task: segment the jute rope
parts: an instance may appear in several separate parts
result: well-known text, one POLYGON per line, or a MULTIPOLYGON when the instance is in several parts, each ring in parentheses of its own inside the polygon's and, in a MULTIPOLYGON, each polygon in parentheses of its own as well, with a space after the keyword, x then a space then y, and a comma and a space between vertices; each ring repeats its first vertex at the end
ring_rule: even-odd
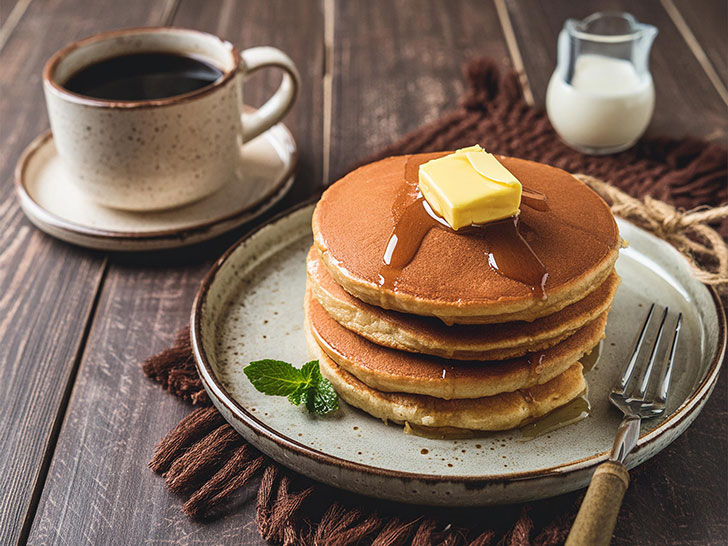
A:
POLYGON ((714 287, 722 295, 728 294, 728 246, 725 241, 708 223, 715 223, 728 218, 728 205, 713 207, 704 206, 685 211, 676 208, 665 202, 646 196, 640 201, 608 183, 593 176, 577 172, 574 176, 585 183, 603 198, 609 205, 614 215, 628 220, 669 243, 685 256, 689 263, 695 278, 703 283, 714 287))

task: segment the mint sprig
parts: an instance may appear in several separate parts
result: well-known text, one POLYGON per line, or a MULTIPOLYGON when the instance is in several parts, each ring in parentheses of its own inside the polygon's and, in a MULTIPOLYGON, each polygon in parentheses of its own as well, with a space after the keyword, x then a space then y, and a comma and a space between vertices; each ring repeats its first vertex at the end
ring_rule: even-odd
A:
POLYGON ((266 359, 252 362, 242 370, 253 385, 258 391, 268 395, 286 396, 291 404, 298 406, 303 404, 310 413, 320 415, 327 414, 338 409, 338 397, 330 381, 321 375, 318 360, 308 362, 299 369, 284 361, 266 359))

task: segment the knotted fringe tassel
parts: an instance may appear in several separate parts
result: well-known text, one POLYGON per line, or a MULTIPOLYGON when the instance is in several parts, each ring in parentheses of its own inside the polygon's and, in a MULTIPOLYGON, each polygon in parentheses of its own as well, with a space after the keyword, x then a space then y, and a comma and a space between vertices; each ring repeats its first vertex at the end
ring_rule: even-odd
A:
POLYGON ((189 329, 185 327, 177 332, 173 346, 149 358, 141 365, 145 374, 156 382, 160 383, 162 387, 179 397, 190 402, 195 405, 209 405, 210 401, 197 373, 191 346, 189 329))

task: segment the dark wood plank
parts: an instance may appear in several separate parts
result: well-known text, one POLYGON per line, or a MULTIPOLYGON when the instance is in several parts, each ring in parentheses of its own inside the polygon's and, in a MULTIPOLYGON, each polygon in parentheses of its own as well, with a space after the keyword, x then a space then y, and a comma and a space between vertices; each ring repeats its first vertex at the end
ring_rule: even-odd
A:
POLYGON ((0 3, 0 46, 4 40, 3 41, 2 36, 9 36, 14 28, 18 13, 17 11, 13 18, 14 20, 10 20, 9 17, 18 4, 21 4, 19 8, 20 12, 22 12, 29 1, 30 0, 2 0, 0 3))
MULTIPOLYGON (((30 537, 31 544, 111 544, 174 543, 250 544, 260 540, 254 520, 254 502, 242 502, 239 511, 213 523, 202 525, 190 521, 181 511, 181 500, 168 492, 163 480, 145 467, 157 442, 191 409, 144 378, 138 364, 150 354, 169 346, 176 330, 186 324, 195 292, 211 263, 241 233, 241 229, 220 240, 178 252, 112 257, 93 329, 90 334, 74 391, 30 537)), ((303 88, 297 105, 285 121, 296 136, 302 159, 293 196, 288 197, 289 202, 314 192, 321 183, 321 127, 323 51, 323 15, 318 1, 300 2, 257 0, 242 2, 198 2, 183 0, 176 13, 174 25, 199 28, 223 35, 241 47, 268 44, 276 45, 291 55, 303 75, 303 88)), ((275 77, 254 77, 246 83, 245 98, 254 103, 262 101, 279 80, 275 77)))
POLYGON ((3 0, 0 4, 0 26, 4 25, 7 22, 9 14, 11 13, 17 2, 16 0, 3 0))
POLYGON ((444 111, 454 108, 464 89, 461 67, 465 60, 474 56, 486 55, 501 61, 504 67, 510 67, 510 59, 493 3, 460 1, 391 1, 336 2, 333 71, 333 104, 331 134, 331 181, 341 177, 354 161, 372 153, 413 129, 440 116, 444 111))
POLYGON ((171 345, 174 331, 186 322, 200 278, 208 267, 207 263, 184 267, 177 263, 167 265, 141 263, 114 264, 109 273, 99 305, 98 317, 92 330, 70 404, 68 417, 62 429, 28 544, 55 544, 74 545, 167 543, 172 544, 212 543, 219 544, 247 544, 258 535, 248 513, 245 518, 235 514, 211 524, 201 525, 193 522, 181 512, 181 499, 170 493, 163 479, 146 468, 155 444, 190 411, 189 406, 163 391, 143 376, 138 364, 145 356, 171 345))
POLYGON ((33 228, 21 213, 14 196, 12 178, 15 163, 23 148, 48 126, 41 91, 41 69, 47 58, 56 50, 70 41, 107 28, 153 23, 159 20, 163 1, 130 0, 122 5, 114 1, 98 2, 33 0, 16 26, 0 55, 3 76, 0 80, 0 127, 3 145, 0 149, 0 348, 0 434, 3 438, 0 458, 0 544, 14 544, 22 532, 26 514, 31 513, 46 470, 47 456, 52 450, 78 362, 77 355, 105 267, 103 255, 78 249, 51 239, 33 228))
POLYGON ((543 2, 536 0, 508 0, 507 4, 525 67, 537 104, 543 105, 548 81, 556 64, 556 40, 565 20, 571 17, 580 19, 600 10, 612 10, 629 11, 640 21, 655 25, 660 30, 653 46, 650 65, 656 90, 656 107, 654 116, 648 131, 652 134, 665 134, 677 137, 692 136, 707 138, 717 142, 725 142, 728 134, 728 119, 725 115, 725 105, 694 55, 687 46, 682 36, 658 0, 631 2, 627 0, 585 0, 577 3, 566 0, 543 2))
MULTIPOLYGON (((19 2, 18 0, 2 0, 0 3, 0 26, 5 25, 8 20, 9 16, 13 10, 19 2)), ((20 0, 24 5, 29 0, 20 0)))
POLYGON ((728 45, 726 36, 728 36, 728 3, 722 0, 672 0, 679 13, 690 28, 695 38, 704 51, 724 86, 728 86, 728 45))

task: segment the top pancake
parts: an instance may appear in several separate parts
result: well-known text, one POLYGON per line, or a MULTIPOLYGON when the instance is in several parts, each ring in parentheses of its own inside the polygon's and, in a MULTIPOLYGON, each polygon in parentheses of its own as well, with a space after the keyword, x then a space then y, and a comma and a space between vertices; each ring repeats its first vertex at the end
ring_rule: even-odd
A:
MULTIPOLYGON (((607 278, 617 257, 620 241, 616 223, 607 205, 590 189, 565 171, 530 161, 499 156, 499 160, 528 188, 548 195, 550 211, 538 211, 521 204, 521 224, 529 228, 522 232, 549 274, 545 287, 547 298, 542 298, 529 286, 501 275, 489 266, 486 258, 487 244, 482 238, 451 230, 433 229, 425 237, 414 259, 404 267, 397 280, 397 290, 383 288, 379 282, 383 256, 394 226, 392 207, 405 182, 404 173, 408 156, 397 156, 364 166, 345 176, 326 191, 317 205, 313 218, 314 241, 328 270, 337 282, 351 294, 368 303, 389 309, 427 316, 436 316, 448 323, 485 323, 535 319, 552 313, 584 297, 607 278)), ((433 154, 420 154, 423 161, 433 154)))

